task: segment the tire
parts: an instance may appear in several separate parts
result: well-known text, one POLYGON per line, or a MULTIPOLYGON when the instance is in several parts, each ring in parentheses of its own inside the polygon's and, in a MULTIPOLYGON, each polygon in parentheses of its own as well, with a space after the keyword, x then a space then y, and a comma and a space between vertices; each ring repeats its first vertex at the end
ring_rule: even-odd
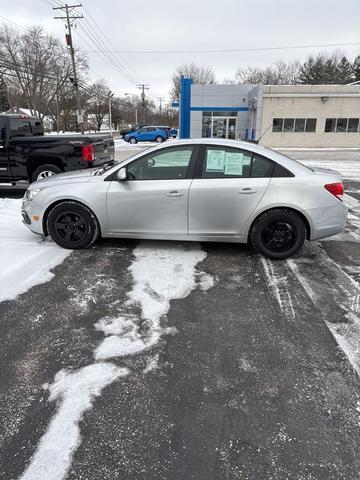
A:
POLYGON ((129 140, 129 143, 134 144, 138 143, 137 142, 137 139, 133 137, 132 136, 129 140))
POLYGON ((163 137, 159 136, 158 135, 155 139, 156 142, 158 143, 162 143, 164 141, 163 137))
POLYGON ((41 165, 40 167, 36 168, 32 174, 31 179, 32 182, 43 179, 56 174, 62 173, 61 169, 55 165, 49 164, 45 164, 47 165, 41 165))
POLYGON ((283 209, 275 209, 261 215, 255 221, 251 230, 250 237, 251 242, 256 251, 266 257, 274 259, 284 259, 289 257, 296 253, 303 245, 306 235, 306 227, 304 222, 300 216, 291 210, 283 209))
POLYGON ((50 212, 47 219, 47 230, 53 241, 63 248, 70 249, 80 249, 90 247, 95 241, 99 235, 99 226, 96 218, 92 211, 85 206, 71 201, 61 203, 55 206, 50 212))

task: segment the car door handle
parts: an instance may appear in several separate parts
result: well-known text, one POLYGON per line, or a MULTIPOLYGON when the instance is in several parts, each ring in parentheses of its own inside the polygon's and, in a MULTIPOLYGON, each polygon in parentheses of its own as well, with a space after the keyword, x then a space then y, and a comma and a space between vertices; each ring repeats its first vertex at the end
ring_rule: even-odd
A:
POLYGON ((237 193, 241 194, 252 194, 257 193, 257 191, 253 189, 246 187, 248 188, 243 188, 242 190, 237 193))
POLYGON ((167 196, 172 197, 179 197, 184 196, 184 193, 182 193, 178 191, 171 191, 169 192, 168 192, 167 196))

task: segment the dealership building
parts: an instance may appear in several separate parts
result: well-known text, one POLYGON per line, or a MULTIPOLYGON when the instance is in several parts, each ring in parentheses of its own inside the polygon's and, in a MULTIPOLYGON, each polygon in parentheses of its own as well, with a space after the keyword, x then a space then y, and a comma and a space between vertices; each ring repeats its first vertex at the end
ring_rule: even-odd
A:
POLYGON ((180 138, 197 138, 204 137, 255 140, 266 146, 278 148, 285 147, 327 147, 360 148, 360 85, 210 85, 194 85, 191 79, 182 78, 179 106, 180 138))

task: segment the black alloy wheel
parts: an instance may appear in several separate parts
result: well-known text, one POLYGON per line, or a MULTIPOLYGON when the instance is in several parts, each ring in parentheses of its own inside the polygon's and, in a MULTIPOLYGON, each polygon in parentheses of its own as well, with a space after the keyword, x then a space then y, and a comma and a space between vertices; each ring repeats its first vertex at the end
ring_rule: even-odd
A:
POLYGON ((93 213, 85 206, 72 202, 64 202, 54 207, 50 212, 47 221, 48 230, 51 237, 57 244, 64 248, 72 249, 87 248, 95 241, 99 233, 98 223, 93 213))
POLYGON ((275 259, 283 259, 289 257, 298 251, 302 246, 305 240, 306 234, 306 230, 304 222, 300 216, 291 210, 281 209, 275 209, 261 215, 255 222, 251 231, 251 241, 257 252, 262 254, 267 257, 275 259))

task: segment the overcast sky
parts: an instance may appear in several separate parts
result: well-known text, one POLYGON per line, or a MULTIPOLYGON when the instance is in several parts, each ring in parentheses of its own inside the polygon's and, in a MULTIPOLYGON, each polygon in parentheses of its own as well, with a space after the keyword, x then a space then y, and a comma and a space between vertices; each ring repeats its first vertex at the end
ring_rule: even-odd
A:
MULTIPOLYGON (((322 44, 359 43, 359 45, 339 47, 350 59, 360 54, 360 0, 187 0, 159 2, 151 0, 82 0, 84 7, 76 10, 86 18, 77 22, 98 39, 98 47, 108 50, 201 50, 246 49, 322 44), (100 34, 93 23, 92 18, 110 40, 112 47, 100 34)), ((233 77, 237 67, 254 66, 266 66, 279 59, 303 59, 311 53, 333 50, 330 48, 315 48, 222 53, 129 53, 115 54, 119 63, 124 65, 124 60, 130 68, 133 81, 129 81, 107 63, 102 54, 91 52, 97 48, 81 29, 77 28, 73 34, 74 46, 87 52, 90 68, 90 80, 105 78, 111 89, 118 94, 137 93, 136 83, 145 82, 151 85, 148 94, 155 99, 160 96, 168 97, 171 74, 177 66, 190 61, 213 68, 220 84, 225 78, 233 77)), ((47 31, 64 40, 65 27, 61 20, 54 20, 51 3, 62 3, 61 0, 2 0, 0 15, 22 26, 37 24, 43 25, 47 31)))

